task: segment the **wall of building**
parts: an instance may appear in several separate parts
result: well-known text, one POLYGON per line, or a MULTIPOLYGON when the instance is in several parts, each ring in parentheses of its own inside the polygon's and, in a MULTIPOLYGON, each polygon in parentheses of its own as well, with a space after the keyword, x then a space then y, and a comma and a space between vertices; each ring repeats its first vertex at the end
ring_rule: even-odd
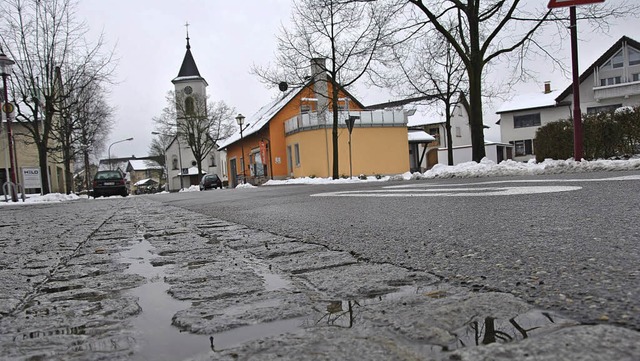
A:
MULTIPOLYGON (((409 169, 408 140, 406 127, 358 127, 353 129, 351 145, 352 149, 352 174, 356 176, 361 174, 370 175, 380 174, 385 175, 406 173, 409 169)), ((295 152, 295 145, 298 144, 300 151, 300 165, 296 165, 295 154, 292 154, 294 177, 316 176, 321 177, 332 177, 333 167, 333 156, 331 136, 331 129, 318 129, 295 133, 287 137, 286 141, 292 152, 295 152), (328 143, 325 139, 325 133, 328 137, 328 143)), ((340 128, 338 141, 339 147, 339 176, 349 176, 349 134, 347 128, 340 128)))

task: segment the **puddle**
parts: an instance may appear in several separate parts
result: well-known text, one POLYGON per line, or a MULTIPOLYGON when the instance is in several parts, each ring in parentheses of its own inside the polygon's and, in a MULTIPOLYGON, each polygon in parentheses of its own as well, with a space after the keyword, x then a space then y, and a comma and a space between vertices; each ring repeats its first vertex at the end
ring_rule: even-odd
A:
MULTIPOLYGON (((151 252, 154 248, 147 239, 143 239, 121 254, 126 261, 131 263, 125 273, 142 275, 149 280, 146 284, 127 291, 137 298, 142 312, 131 322, 138 337, 137 344, 139 348, 130 360, 178 360, 218 351, 246 342, 290 332, 301 331, 304 327, 307 317, 282 320, 241 327, 209 336, 182 332, 172 324, 172 317, 179 311, 189 308, 190 302, 174 299, 166 292, 171 286, 164 282, 164 266, 154 267, 149 260, 153 257, 151 252)), ((265 280, 265 290, 271 291, 290 287, 290 281, 270 271, 268 267, 257 263, 252 263, 251 267, 265 280)), ((255 304, 234 306, 224 310, 225 315, 241 314, 249 310, 264 307, 271 307, 279 304, 280 300, 266 300, 255 304)))
POLYGON ((143 311, 131 322, 138 338, 137 343, 139 348, 136 353, 132 356, 131 360, 175 360, 188 358, 204 352, 210 351, 210 340, 205 336, 182 332, 172 325, 172 318, 175 313, 189 307, 190 303, 172 298, 167 292, 170 285, 164 282, 164 267, 155 267, 148 261, 152 256, 151 251, 153 247, 148 240, 142 240, 129 250, 121 253, 126 262, 132 262, 125 273, 142 275, 150 281, 127 292, 139 299, 138 303, 143 311))
POLYGON ((455 342, 443 347, 443 351, 450 351, 465 347, 485 345, 493 343, 505 343, 516 342, 534 336, 551 333, 561 328, 578 325, 579 323, 550 313, 537 310, 533 310, 508 320, 504 319, 496 319, 491 317, 477 318, 468 323, 466 326, 457 330, 453 333, 457 338, 455 342))
POLYGON ((269 266, 262 264, 258 263, 254 260, 250 261, 249 265, 255 272, 259 276, 263 278, 266 291, 272 291, 282 289, 287 289, 291 288, 291 282, 280 275, 271 271, 269 266))

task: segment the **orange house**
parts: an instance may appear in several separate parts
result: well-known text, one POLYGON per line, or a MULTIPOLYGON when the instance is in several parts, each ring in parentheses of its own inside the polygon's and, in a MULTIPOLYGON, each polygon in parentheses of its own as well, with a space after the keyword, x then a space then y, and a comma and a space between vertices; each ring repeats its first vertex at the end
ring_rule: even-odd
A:
MULTIPOLYGON (((245 119, 242 134, 238 132, 223 142, 219 148, 226 149, 230 186, 234 187, 244 181, 254 184, 260 184, 270 179, 285 179, 293 177, 332 177, 333 144, 332 137, 333 115, 331 111, 331 93, 326 76, 320 76, 323 64, 312 64, 312 74, 317 74, 303 87, 284 91, 276 100, 260 109, 256 114, 245 119)), ((340 176, 359 175, 384 175, 404 173, 409 170, 407 116, 405 110, 368 110, 345 90, 341 89, 339 95, 338 163, 340 176), (351 135, 347 126, 347 120, 351 117, 353 123, 351 135)))

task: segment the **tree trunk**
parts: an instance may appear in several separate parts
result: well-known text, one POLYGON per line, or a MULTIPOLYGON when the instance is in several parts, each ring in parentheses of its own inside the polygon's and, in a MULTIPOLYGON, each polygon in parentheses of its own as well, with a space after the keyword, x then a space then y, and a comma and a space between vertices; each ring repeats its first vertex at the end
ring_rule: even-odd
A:
POLYGON ((335 81, 333 77, 332 82, 332 102, 331 106, 333 115, 332 138, 333 152, 333 172, 332 179, 339 179, 339 166, 338 155, 339 157, 338 148, 339 150, 338 143, 338 87, 335 81))
POLYGON ((447 146, 448 166, 454 166, 453 153, 452 135, 451 128, 451 108, 450 110, 451 105, 449 101, 445 101, 445 126, 447 146))
POLYGON ((50 194, 49 182, 49 178, 47 160, 47 151, 46 147, 41 143, 37 144, 39 160, 40 173, 41 177, 41 191, 42 195, 50 194))
POLYGON ((69 148, 65 147, 63 151, 64 166, 65 182, 65 194, 69 194, 74 191, 73 178, 73 174, 71 169, 71 165, 70 152, 69 148))
POLYGON ((469 120, 471 134, 472 148, 472 160, 479 163, 485 156, 484 133, 484 129, 482 107, 482 65, 477 62, 472 61, 468 69, 467 68, 469 79, 469 101, 470 105, 469 120))
POLYGON ((83 155, 85 174, 85 190, 88 192, 90 189, 90 185, 92 180, 91 177, 91 171, 89 159, 89 153, 86 149, 84 150, 83 151, 83 155))

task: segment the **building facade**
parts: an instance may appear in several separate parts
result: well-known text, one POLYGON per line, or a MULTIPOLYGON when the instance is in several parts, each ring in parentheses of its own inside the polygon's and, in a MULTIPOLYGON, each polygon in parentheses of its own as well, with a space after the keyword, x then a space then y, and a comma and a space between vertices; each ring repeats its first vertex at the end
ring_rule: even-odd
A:
MULTIPOLYGON (((634 107, 640 105, 640 43, 625 36, 620 39, 606 51, 584 72, 579 76, 580 105, 581 111, 588 114, 613 111, 618 108, 626 106, 634 107)), ((497 111, 500 116, 499 124, 503 141, 514 145, 514 160, 525 161, 535 158, 535 141, 536 131, 543 125, 563 119, 572 119, 573 97, 571 84, 562 91, 552 89, 551 84, 547 82, 542 92, 531 94, 522 94, 503 104, 497 111)))

